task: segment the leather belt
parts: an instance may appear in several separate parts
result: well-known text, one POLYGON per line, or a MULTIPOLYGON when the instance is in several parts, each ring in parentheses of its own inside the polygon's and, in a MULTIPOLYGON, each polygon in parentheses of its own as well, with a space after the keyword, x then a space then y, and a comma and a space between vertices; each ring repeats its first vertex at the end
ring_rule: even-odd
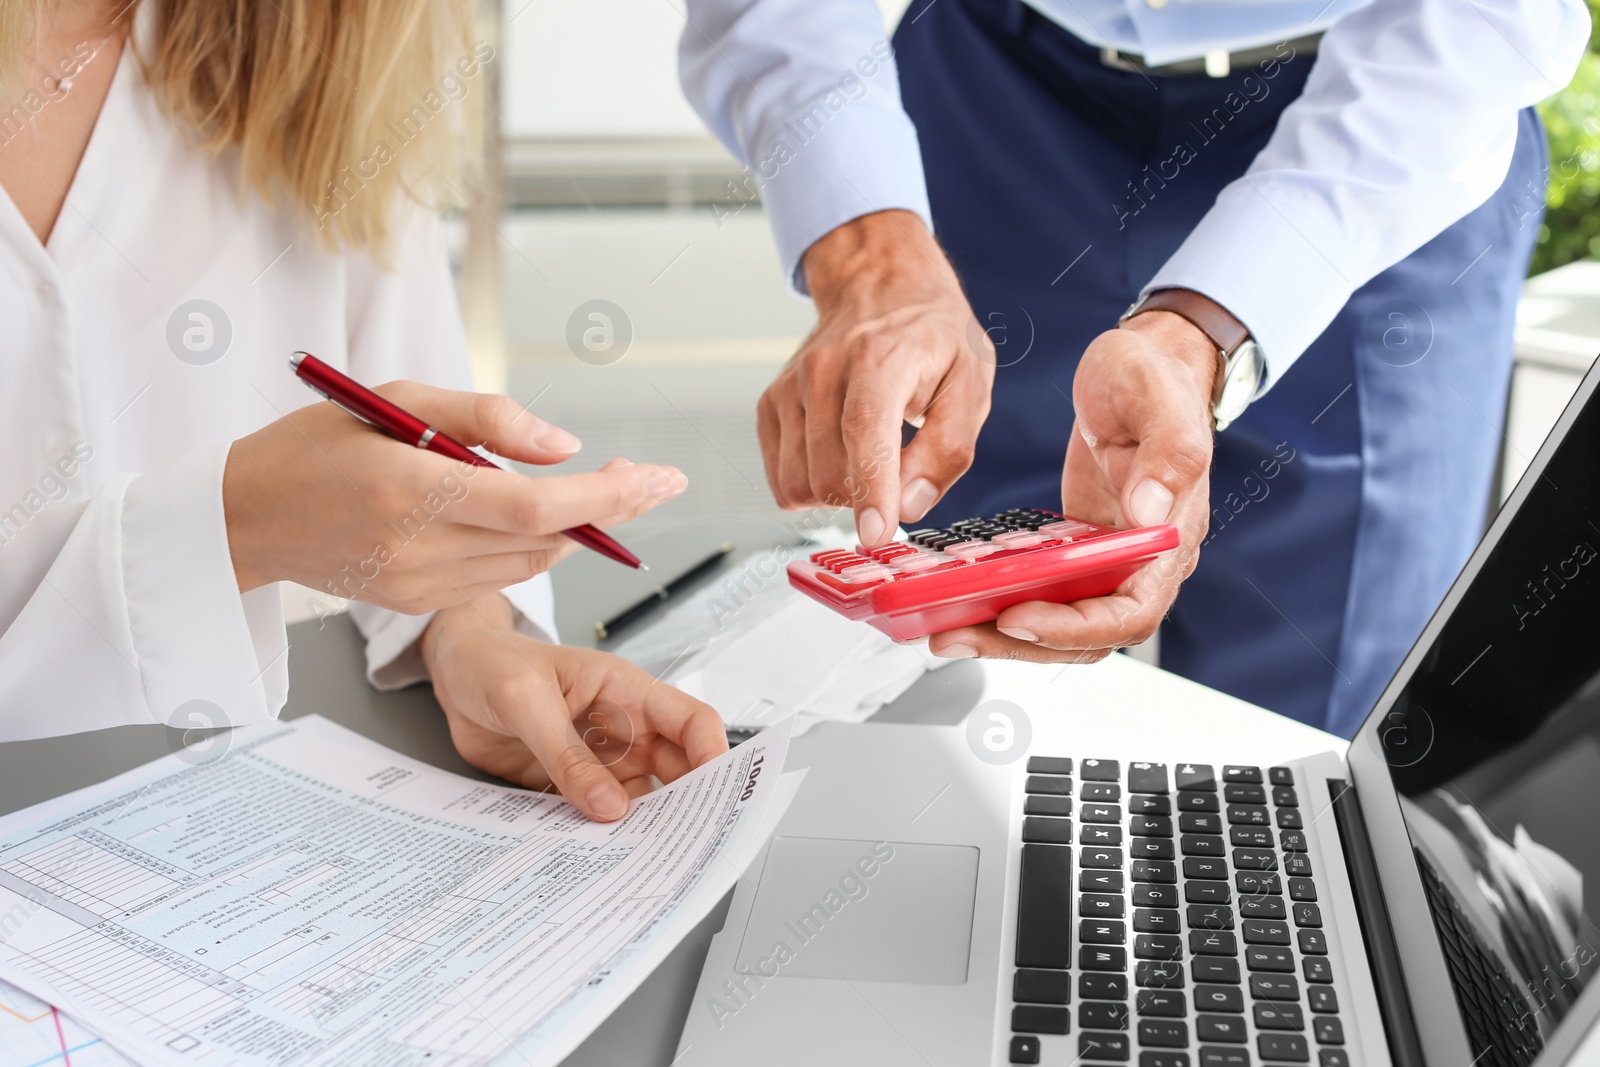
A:
POLYGON ((1216 51, 1196 58, 1158 65, 1149 65, 1138 55, 1103 46, 1100 51, 1101 64, 1109 67, 1154 76, 1197 76, 1226 77, 1234 70, 1254 67, 1273 61, 1284 62, 1291 58, 1315 55, 1322 33, 1317 33, 1270 45, 1233 52, 1216 51))

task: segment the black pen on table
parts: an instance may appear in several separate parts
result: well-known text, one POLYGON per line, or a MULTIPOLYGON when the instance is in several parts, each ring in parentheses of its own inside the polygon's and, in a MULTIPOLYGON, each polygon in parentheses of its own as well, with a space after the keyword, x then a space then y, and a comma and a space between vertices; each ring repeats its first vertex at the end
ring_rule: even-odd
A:
POLYGON ((735 550, 735 545, 730 542, 722 545, 712 554, 673 579, 653 589, 649 596, 624 610, 609 620, 595 623, 595 631, 598 638, 604 640, 649 613, 676 593, 714 568, 735 550))

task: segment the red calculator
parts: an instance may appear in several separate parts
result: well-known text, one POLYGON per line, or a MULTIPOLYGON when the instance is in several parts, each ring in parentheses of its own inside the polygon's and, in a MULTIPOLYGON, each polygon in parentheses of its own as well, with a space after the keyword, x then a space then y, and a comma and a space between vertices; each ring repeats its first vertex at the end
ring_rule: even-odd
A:
POLYGON ((1169 524, 1120 531, 1037 509, 1013 509, 989 519, 967 519, 944 528, 919 529, 876 549, 826 550, 787 565, 790 585, 848 618, 864 621, 899 641, 995 619, 1007 607, 1027 601, 1065 603, 1111 593, 1139 567, 1179 544, 1178 528, 1169 524))

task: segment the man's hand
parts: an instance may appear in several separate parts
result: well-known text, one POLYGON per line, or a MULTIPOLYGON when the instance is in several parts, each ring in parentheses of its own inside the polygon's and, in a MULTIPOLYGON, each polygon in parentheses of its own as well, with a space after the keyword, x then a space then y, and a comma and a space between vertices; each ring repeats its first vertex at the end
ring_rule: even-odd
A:
POLYGON ((1005 610, 994 623, 933 635, 929 649, 937 655, 956 658, 975 655, 1052 662, 1094 662, 1116 649, 1141 642, 1154 633, 1195 564, 1209 519, 1209 470, 1212 452, 1210 400, 1218 364, 1216 345, 1190 322, 1168 311, 1148 311, 1097 337, 1085 352, 1072 385, 1076 420, 1067 451, 1062 483, 1063 509, 1069 515, 1120 529, 1173 522, 1180 529, 1180 547, 1144 567, 1113 594, 1064 605, 1030 601, 1005 610))
POLYGON ((593 820, 614 821, 626 813, 629 799, 651 791, 653 777, 668 783, 728 750, 723 724, 715 710, 618 657, 595 651, 547 644, 514 631, 512 608, 502 595, 492 594, 438 612, 422 638, 422 651, 458 751, 472 765, 526 787, 544 790, 553 786, 593 820))
POLYGON ((889 540, 899 522, 919 520, 971 464, 978 432, 987 414, 994 369, 992 346, 978 325, 943 252, 914 212, 887 211, 861 217, 830 232, 807 250, 803 267, 819 313, 818 326, 763 396, 758 407, 758 428, 769 482, 780 507, 852 506, 860 541, 873 546, 889 540), (918 425, 917 437, 901 454, 902 423, 918 425))

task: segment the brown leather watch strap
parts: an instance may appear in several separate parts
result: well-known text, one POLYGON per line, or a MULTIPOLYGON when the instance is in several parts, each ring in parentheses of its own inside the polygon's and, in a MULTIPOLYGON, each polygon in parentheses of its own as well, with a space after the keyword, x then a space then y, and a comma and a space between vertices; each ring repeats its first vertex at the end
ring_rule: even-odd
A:
POLYGON ((1211 299, 1191 290, 1179 288, 1168 288, 1153 291, 1131 311, 1129 317, 1149 310, 1164 310, 1179 315, 1206 334, 1224 355, 1231 355, 1249 336, 1249 330, 1232 315, 1211 299))

